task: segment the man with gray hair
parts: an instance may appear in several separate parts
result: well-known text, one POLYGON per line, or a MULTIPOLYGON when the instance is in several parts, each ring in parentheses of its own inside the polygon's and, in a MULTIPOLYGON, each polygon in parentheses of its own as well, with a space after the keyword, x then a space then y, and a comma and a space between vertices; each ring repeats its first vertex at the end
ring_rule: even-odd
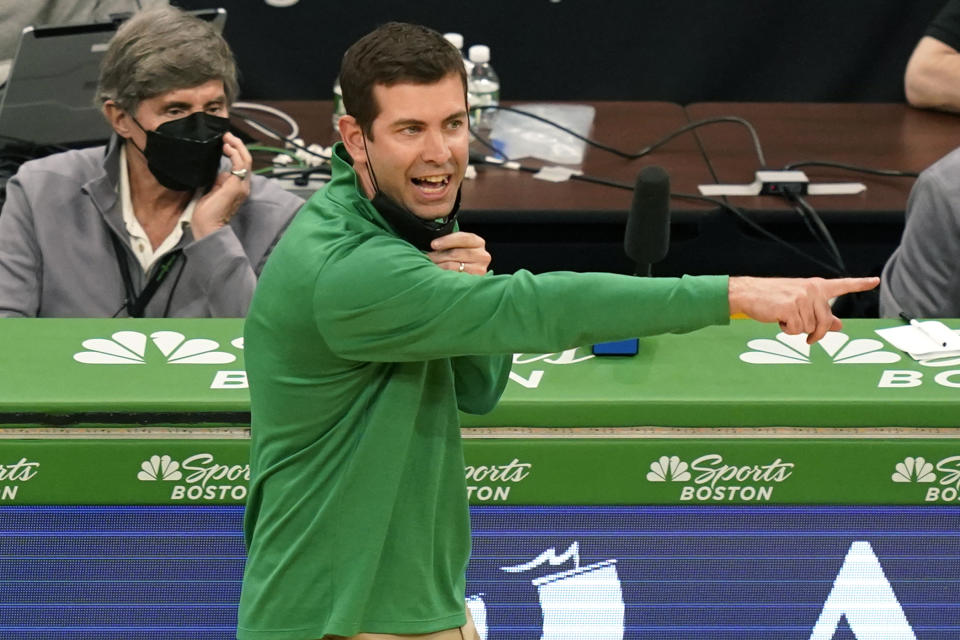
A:
POLYGON ((176 8, 165 6, 136 14, 118 29, 104 57, 97 96, 114 134, 106 147, 70 151, 25 163, 7 185, 7 199, 0 217, 0 316, 97 317, 237 317, 245 316, 261 267, 302 201, 271 181, 252 175, 252 158, 240 139, 228 132, 228 109, 237 94, 236 67, 228 44, 210 24, 176 8))

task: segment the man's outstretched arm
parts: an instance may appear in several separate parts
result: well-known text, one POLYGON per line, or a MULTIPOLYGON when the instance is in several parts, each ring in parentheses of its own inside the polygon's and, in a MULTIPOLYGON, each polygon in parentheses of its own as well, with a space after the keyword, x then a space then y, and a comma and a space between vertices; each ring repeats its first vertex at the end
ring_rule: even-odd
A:
POLYGON ((844 294, 870 290, 879 284, 879 277, 826 279, 818 278, 774 278, 730 277, 728 287, 730 314, 740 313, 761 322, 778 322, 787 334, 807 333, 807 343, 817 342, 829 331, 841 329, 842 323, 833 313, 829 303, 831 299, 844 294))

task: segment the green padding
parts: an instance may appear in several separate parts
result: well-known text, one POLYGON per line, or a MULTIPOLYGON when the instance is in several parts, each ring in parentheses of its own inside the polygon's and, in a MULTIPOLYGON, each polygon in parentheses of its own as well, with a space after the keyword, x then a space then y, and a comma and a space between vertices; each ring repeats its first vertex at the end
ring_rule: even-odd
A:
POLYGON ((930 426, 949 427, 960 426, 960 357, 924 365, 879 339, 873 329, 899 324, 889 320, 847 320, 844 330, 809 348, 777 333, 777 327, 748 321, 734 321, 731 326, 707 328, 691 334, 641 338, 637 357, 589 358, 589 349, 544 357, 533 354, 516 355, 511 380, 498 409, 486 416, 465 416, 465 426, 711 426, 742 427, 769 426, 930 426))
MULTIPOLYGON (((891 320, 848 320, 844 330, 807 349, 778 334, 777 327, 743 320, 689 334, 643 338, 636 357, 594 358, 587 347, 554 354, 517 354, 510 381, 498 409, 485 416, 463 416, 464 426, 707 426, 744 427, 767 426, 957 426, 960 421, 960 357, 919 364, 881 340, 872 330, 898 324, 891 320)), ((75 416, 71 423, 107 424, 115 413, 123 425, 170 421, 173 414, 195 413, 197 424, 236 423, 236 414, 250 410, 243 365, 242 320, 56 320, 0 319, 0 424, 61 424, 57 417, 75 416)))
POLYGON ((48 319, 2 319, 0 323, 0 368, 3 382, 0 386, 0 412, 7 414, 19 412, 61 414, 76 412, 204 412, 249 411, 249 396, 245 385, 211 389, 217 379, 228 384, 232 377, 220 371, 233 372, 233 381, 244 378, 242 343, 242 320, 232 319, 156 320, 48 319))
MULTIPOLYGON (((752 504, 756 503, 799 504, 917 504, 956 503, 960 484, 960 440, 952 439, 659 439, 465 439, 466 482, 473 504, 752 504)), ((0 506, 7 504, 189 504, 242 503, 247 496, 247 440, 105 440, 0 440, 0 506)))

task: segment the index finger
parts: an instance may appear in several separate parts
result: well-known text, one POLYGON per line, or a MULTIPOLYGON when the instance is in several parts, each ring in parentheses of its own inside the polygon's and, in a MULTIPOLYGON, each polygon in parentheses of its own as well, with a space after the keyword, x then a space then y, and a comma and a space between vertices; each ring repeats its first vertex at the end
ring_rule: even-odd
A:
POLYGON ((228 131, 223 134, 223 140, 228 143, 235 146, 243 144, 239 137, 232 133, 228 131))
POLYGON ((473 233, 459 231, 434 239, 431 243, 431 248, 436 251, 440 251, 458 248, 468 248, 485 247, 484 239, 473 233))
POLYGON ((849 293, 871 290, 879 284, 879 277, 863 277, 859 278, 844 278, 824 280, 823 291, 825 295, 830 298, 849 293))
POLYGON ((225 153, 229 150, 233 150, 237 152, 245 163, 250 164, 252 163, 252 157, 242 140, 230 132, 225 132, 223 140, 225 149, 225 153))

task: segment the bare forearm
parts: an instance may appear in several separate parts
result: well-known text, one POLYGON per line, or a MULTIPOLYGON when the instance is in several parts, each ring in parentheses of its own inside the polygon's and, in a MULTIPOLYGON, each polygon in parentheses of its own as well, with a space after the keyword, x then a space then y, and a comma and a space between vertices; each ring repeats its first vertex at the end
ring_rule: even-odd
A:
POLYGON ((908 63, 905 75, 904 87, 908 102, 916 107, 937 109, 954 112, 960 112, 960 54, 951 47, 929 36, 925 36, 918 44, 908 63))

